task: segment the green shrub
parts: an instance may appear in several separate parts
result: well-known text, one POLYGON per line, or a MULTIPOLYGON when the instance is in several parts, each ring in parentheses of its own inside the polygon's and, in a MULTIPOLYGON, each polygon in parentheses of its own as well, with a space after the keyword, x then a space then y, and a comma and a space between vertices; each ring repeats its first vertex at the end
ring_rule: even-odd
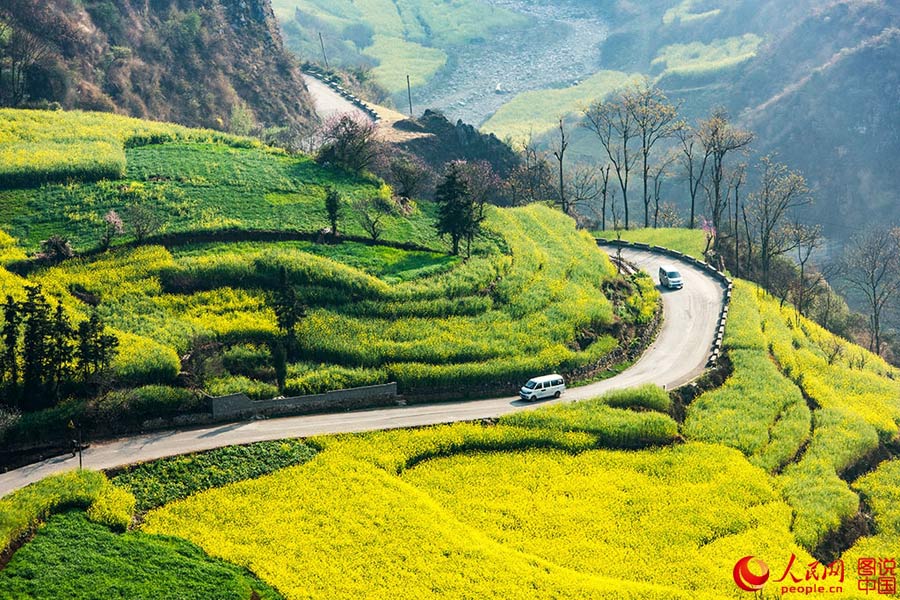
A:
POLYGON ((272 384, 254 380, 244 376, 228 376, 210 380, 205 383, 206 392, 213 396, 224 396, 242 393, 255 400, 265 400, 273 398, 279 395, 278 387, 272 384))
POLYGON ((83 418, 87 411, 87 402, 82 400, 71 401, 65 401, 54 407, 36 412, 23 413, 3 430, 0 442, 7 447, 38 445, 66 440, 71 440, 71 432, 68 428, 69 421, 83 422, 83 418))
POLYGON ((112 391, 94 401, 90 407, 90 421, 98 427, 112 430, 140 426, 145 420, 170 418, 180 415, 205 411, 205 404, 195 392, 185 389, 154 385, 128 390, 118 390, 112 391))
POLYGON ((112 363, 112 369, 117 380, 123 384, 137 385, 150 383, 171 384, 176 380, 181 368, 180 358, 175 349, 146 338, 140 338, 136 336, 126 335, 121 341, 118 352, 112 363))
POLYGON ((605 398, 595 400, 581 401, 573 403, 548 406, 537 410, 518 412, 500 418, 502 424, 533 429, 542 429, 554 431, 586 432, 596 436, 598 446, 605 448, 640 448, 671 443, 678 437, 678 427, 676 422, 666 415, 652 412, 635 412, 611 408, 605 404, 605 398))
POLYGON ((271 353, 267 346, 260 344, 241 344, 230 347, 222 353, 223 366, 233 375, 240 375, 258 379, 261 373, 270 374, 274 377, 272 370, 271 353))
POLYGON ((285 389, 285 396, 297 396, 322 393, 326 391, 382 384, 388 382, 388 374, 382 369, 350 368, 332 365, 293 364, 289 366, 285 389))
POLYGON ((667 413, 671 408, 671 399, 668 393, 660 387, 653 384, 648 384, 635 388, 612 391, 604 394, 600 400, 613 408, 644 408, 659 412, 667 413))
POLYGON ((632 281, 635 285, 636 293, 631 294, 626 300, 624 307, 629 311, 629 321, 641 325, 645 325, 651 322, 656 315, 660 305, 660 293, 651 277, 642 271, 632 276, 632 281))

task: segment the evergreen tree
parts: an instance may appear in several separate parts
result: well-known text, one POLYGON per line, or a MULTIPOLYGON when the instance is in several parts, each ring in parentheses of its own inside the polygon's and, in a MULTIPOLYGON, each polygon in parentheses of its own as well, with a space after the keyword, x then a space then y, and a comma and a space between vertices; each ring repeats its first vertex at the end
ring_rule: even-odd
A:
POLYGON ((331 228, 331 236, 336 239, 338 235, 338 224, 341 213, 341 196, 336 190, 329 186, 326 189, 325 206, 331 228))
POLYGON ((458 163, 451 163, 443 180, 436 188, 436 200, 439 205, 437 225, 438 234, 442 236, 449 235, 451 239, 452 249, 452 254, 458 255, 461 239, 471 239, 476 233, 480 223, 475 205, 469 193, 468 186, 458 163))
POLYGON ((273 366, 275 373, 277 386, 280 394, 284 394, 287 372, 287 357, 285 349, 285 344, 278 341, 271 343, 270 350, 273 362, 273 366))
POLYGON ((97 313, 93 313, 89 319, 79 323, 77 334, 77 346, 75 350, 75 355, 78 360, 83 382, 88 385, 95 385, 98 379, 109 367, 115 355, 119 342, 115 336, 105 333, 105 328, 97 313))
POLYGON ((277 325, 282 334, 285 348, 289 358, 294 358, 296 347, 296 325, 306 316, 305 307, 298 298, 295 290, 288 280, 286 268, 282 266, 279 271, 279 285, 272 297, 271 303, 276 316, 277 325))
POLYGON ((78 362, 80 372, 81 380, 86 383, 91 381, 94 371, 94 366, 97 362, 97 355, 95 345, 93 341, 96 337, 95 330, 95 322, 93 316, 88 320, 80 322, 77 329, 75 354, 78 362))
POLYGON ((48 404, 46 396, 48 368, 50 364, 49 343, 51 333, 50 308, 41 291, 41 287, 37 285, 26 287, 26 299, 20 306, 24 328, 22 353, 23 363, 23 403, 25 408, 32 410, 42 408, 48 404))
POLYGON ((21 317, 18 304, 11 295, 7 295, 6 302, 3 306, 4 325, 1 333, 4 345, 0 364, 0 380, 3 384, 4 400, 9 406, 18 408, 18 393, 19 373, 18 352, 20 335, 21 317))
POLYGON ((51 335, 48 353, 49 357, 50 374, 48 378, 51 386, 52 397, 58 402, 62 392, 68 383, 72 381, 72 361, 74 356, 73 339, 75 332, 61 302, 59 302, 56 307, 50 327, 51 335))

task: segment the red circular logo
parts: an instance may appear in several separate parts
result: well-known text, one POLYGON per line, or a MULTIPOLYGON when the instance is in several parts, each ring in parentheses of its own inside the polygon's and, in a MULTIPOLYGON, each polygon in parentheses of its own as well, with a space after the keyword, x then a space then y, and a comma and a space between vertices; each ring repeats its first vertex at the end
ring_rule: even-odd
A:
POLYGON ((763 560, 750 556, 746 556, 738 561, 735 566, 733 572, 734 580, 738 587, 745 591, 752 592, 761 590, 769 578, 769 569, 767 565, 763 560), (754 574, 750 569, 749 563, 754 562, 760 569, 760 574, 754 574))

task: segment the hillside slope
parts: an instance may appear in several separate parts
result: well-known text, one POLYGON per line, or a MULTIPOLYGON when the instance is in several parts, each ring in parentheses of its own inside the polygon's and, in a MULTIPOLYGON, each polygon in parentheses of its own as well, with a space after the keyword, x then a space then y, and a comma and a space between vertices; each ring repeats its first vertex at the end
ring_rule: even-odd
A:
POLYGON ((648 6, 604 46, 603 67, 650 73, 671 98, 682 101, 682 112, 692 119, 701 117, 717 106, 725 106, 737 121, 757 134, 753 149, 760 154, 774 153, 807 176, 816 199, 811 218, 823 224, 828 235, 840 242, 856 229, 875 222, 895 220, 900 216, 895 200, 900 190, 900 177, 891 164, 900 151, 900 9, 894 2, 862 0, 779 2, 742 0, 731 4, 717 1, 669 3, 661 23, 648 6), (759 36, 759 46, 729 65, 722 41, 748 35, 759 36))
POLYGON ((819 199, 812 211, 834 237, 845 237, 849 231, 877 222, 896 221, 900 216, 896 200, 900 187, 900 178, 894 165, 900 152, 900 27, 900 8, 887 3, 840 3, 809 17, 783 38, 763 50, 734 81, 734 106, 745 123, 759 134, 759 151, 778 151, 782 158, 811 176, 819 199))
MULTIPOLYGON (((219 0, 84 0, 8 0, 0 8, 0 21, 11 28, 7 35, 28 38, 40 51, 36 61, 26 67, 22 90, 7 91, 2 100, 7 105, 45 101, 59 103, 64 107, 106 111, 223 130, 239 130, 255 122, 269 127, 301 124, 313 120, 312 103, 292 58, 285 51, 269 0, 230 2, 219 0)), ((0 44, 2 50, 11 57, 12 45, 0 44)))
POLYGON ((424 200, 399 203, 383 181, 321 166, 309 157, 269 148, 252 139, 98 113, 4 109, 0 115, 0 257, 9 270, 0 269, 0 297, 24 298, 27 286, 38 284, 76 324, 96 313, 120 341, 104 386, 119 388, 107 394, 84 393, 41 395, 26 392, 18 371, 7 367, 0 402, 25 413, 16 426, 0 431, 5 446, 57 437, 62 427, 39 425, 82 414, 95 437, 126 423, 121 411, 140 419, 208 414, 193 392, 204 391, 214 396, 242 392, 259 399, 394 382, 405 396, 435 399, 511 392, 536 372, 557 372, 582 378, 601 376, 624 360, 621 353, 655 316, 660 297, 648 277, 621 278, 591 237, 561 213, 541 204, 507 210, 486 206, 481 233, 456 257, 435 227, 439 205, 424 200), (288 294, 304 313, 288 332, 276 316, 279 294, 288 294), (65 237, 75 259, 34 255, 53 235, 65 237), (324 204, 328 189, 340 196, 336 229, 332 229, 324 204), (54 415, 33 417, 46 407, 54 415), (140 391, 151 383, 166 387, 140 391))

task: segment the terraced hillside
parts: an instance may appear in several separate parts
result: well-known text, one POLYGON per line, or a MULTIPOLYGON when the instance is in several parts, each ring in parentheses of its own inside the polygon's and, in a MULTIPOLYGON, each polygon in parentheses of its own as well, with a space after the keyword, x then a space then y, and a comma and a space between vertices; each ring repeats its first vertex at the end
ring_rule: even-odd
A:
POLYGON ((114 571, 109 558, 132 552, 143 561, 164 560, 162 543, 190 561, 168 592, 187 596, 207 584, 214 569, 239 568, 221 575, 223 597, 242 598, 273 593, 285 598, 431 597, 740 598, 748 595, 733 583, 734 564, 745 555, 763 559, 771 570, 762 598, 790 597, 789 586, 823 585, 825 592, 803 594, 815 598, 865 598, 871 579, 859 570, 860 559, 896 560, 900 534, 895 505, 900 494, 898 439, 900 384, 895 370, 870 353, 833 336, 744 282, 737 282, 724 342, 733 370, 722 386, 690 402, 684 422, 668 393, 652 386, 511 415, 492 422, 334 436, 228 449, 137 466, 111 476, 111 484, 95 474, 53 477, 0 500, 0 513, 15 526, 3 530, 6 540, 66 505, 77 509, 51 518, 0 573, 0 593, 80 599, 91 589, 111 589, 143 577, 133 590, 150 598, 159 589, 155 577, 130 565, 114 571), (94 569, 71 570, 67 564, 100 565, 94 569), (131 521, 132 532, 115 533, 131 521))
POLYGON ((635 327, 653 320, 659 297, 648 278, 622 280, 588 234, 576 231, 571 220, 543 205, 504 210, 488 208, 483 229, 468 259, 452 256, 434 228, 437 207, 428 201, 395 206, 376 242, 366 235, 355 202, 373 197, 392 205, 391 191, 382 181, 322 168, 307 156, 286 154, 245 138, 97 114, 0 111, 1 154, 8 158, 0 175, 0 222, 5 230, 3 294, 23 299, 26 286, 37 284, 78 323, 96 313, 120 340, 110 392, 101 397, 64 402, 40 419, 28 413, 6 430, 8 443, 55 432, 74 416, 114 423, 118 409, 130 406, 137 422, 203 410, 197 391, 218 395, 243 392, 256 399, 396 381, 405 395, 506 392, 537 371, 591 372, 635 327), (305 309, 278 389, 277 354, 281 337, 272 290, 287 289, 305 309), (55 264, 25 257, 52 235, 63 235, 81 256, 55 264), (342 196, 337 240, 322 231, 329 223, 325 208, 326 187, 342 196), (615 300, 606 299, 606 289, 615 289, 615 300))

